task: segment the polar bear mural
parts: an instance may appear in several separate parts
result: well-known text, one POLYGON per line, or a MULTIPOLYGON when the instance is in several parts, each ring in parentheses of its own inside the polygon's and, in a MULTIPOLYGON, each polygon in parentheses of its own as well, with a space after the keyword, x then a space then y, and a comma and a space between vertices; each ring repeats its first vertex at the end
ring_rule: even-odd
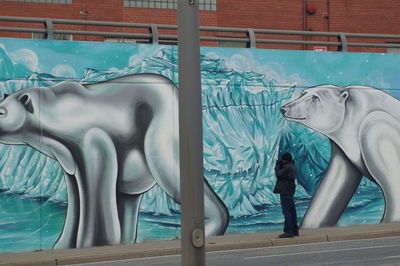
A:
MULTIPOLYGON (((178 203, 180 202, 177 89, 171 81, 159 75, 151 74, 134 74, 99 83, 83 85, 77 82, 65 81, 48 88, 32 88, 21 90, 7 97, 0 102, 0 142, 7 144, 26 144, 58 161, 65 173, 68 197, 68 206, 66 219, 63 230, 54 248, 75 248, 124 243, 133 243, 136 238, 138 214, 141 200, 144 193, 157 184, 178 203)), ((224 233, 228 224, 229 214, 223 203, 205 180, 205 197, 206 235, 216 235, 224 233)))
POLYGON ((327 171, 308 208, 302 223, 302 228, 314 228, 335 225, 352 197, 363 176, 377 183, 383 192, 385 203, 385 211, 381 222, 400 221, 400 103, 397 99, 382 91, 372 87, 364 86, 355 86, 341 87, 333 85, 321 85, 304 90, 300 97, 282 106, 281 111, 287 120, 300 123, 328 137, 332 145, 332 155, 327 171))

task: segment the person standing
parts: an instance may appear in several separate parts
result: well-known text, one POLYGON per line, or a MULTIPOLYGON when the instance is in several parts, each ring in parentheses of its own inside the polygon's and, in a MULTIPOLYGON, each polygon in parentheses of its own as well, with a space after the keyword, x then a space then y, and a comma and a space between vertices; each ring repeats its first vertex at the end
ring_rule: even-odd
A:
POLYGON ((299 235, 299 230, 297 222, 297 214, 295 205, 294 200, 294 196, 296 185, 295 181, 297 170, 294 162, 290 153, 286 153, 282 155, 281 159, 277 160, 275 167, 275 172, 277 179, 277 181, 273 192, 280 195, 281 206, 284 217, 284 233, 278 236, 280 238, 291 238, 299 235))

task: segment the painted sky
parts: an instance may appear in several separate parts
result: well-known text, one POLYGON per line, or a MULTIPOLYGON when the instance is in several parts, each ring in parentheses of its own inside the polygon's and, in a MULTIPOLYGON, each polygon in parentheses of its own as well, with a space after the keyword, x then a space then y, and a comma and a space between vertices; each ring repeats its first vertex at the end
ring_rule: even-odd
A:
POLYGON ((399 61, 400 55, 395 54, 369 53, 329 52, 276 50, 224 48, 202 48, 202 53, 211 56, 217 56, 220 58, 224 58, 231 67, 245 71, 252 71, 263 74, 268 78, 276 79, 279 84, 292 84, 301 89, 311 86, 323 84, 334 84, 339 86, 360 85, 370 86, 389 91, 393 95, 400 97, 400 68, 399 61))
MULTIPOLYGON (((202 47, 201 53, 210 57, 217 57, 225 60, 226 66, 242 71, 251 71, 262 74, 268 79, 275 79, 281 86, 295 85, 300 89, 321 84, 333 84, 341 86, 353 85, 357 84, 371 86, 388 91, 396 97, 400 97, 400 76, 399 55, 393 54, 367 53, 331 52, 299 51, 231 48, 202 47)), ((93 42, 53 41, 30 39, 21 39, 16 42, 14 38, 1 39, 0 42, 16 63, 21 63, 34 72, 51 74, 55 76, 61 76, 69 78, 82 78, 86 67, 101 70, 117 70, 139 64, 146 58, 152 56, 166 46, 148 45, 139 45, 93 42)))

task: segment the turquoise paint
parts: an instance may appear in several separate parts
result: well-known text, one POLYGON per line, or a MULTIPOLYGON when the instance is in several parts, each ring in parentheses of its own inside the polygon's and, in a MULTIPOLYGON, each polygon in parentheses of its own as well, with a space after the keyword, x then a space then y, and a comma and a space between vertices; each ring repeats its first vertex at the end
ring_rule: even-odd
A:
MULTIPOLYGON (((228 207, 231 217, 227 233, 234 233, 279 230, 282 226, 282 218, 278 198, 272 192, 274 180, 273 164, 280 148, 291 149, 300 168, 299 186, 296 194, 299 210, 299 219, 303 216, 309 201, 323 175, 329 160, 330 152, 329 142, 326 138, 299 125, 284 121, 279 111, 280 106, 308 86, 330 83, 339 85, 362 84, 386 90, 393 95, 399 97, 398 56, 389 54, 343 53, 301 51, 214 48, 202 47, 202 83, 204 139, 204 167, 206 178, 228 207)), ((65 79, 73 79, 87 83, 99 81, 134 73, 156 73, 166 76, 177 84, 177 48, 170 46, 142 45, 35 40, 0 39, 0 91, 10 93, 23 88, 38 86, 49 86, 65 79)), ((12 252, 50 248, 59 235, 65 214, 66 194, 62 171, 56 162, 27 147, 0 145, 1 225, 7 225, 0 230, 0 252, 12 252), (28 240, 14 245, 22 234, 29 234, 28 240)), ((138 240, 153 239, 170 239, 179 236, 179 207, 158 186, 145 194, 141 209, 138 240)), ((379 222, 383 212, 383 200, 379 189, 365 178, 340 221, 342 225, 379 222)))

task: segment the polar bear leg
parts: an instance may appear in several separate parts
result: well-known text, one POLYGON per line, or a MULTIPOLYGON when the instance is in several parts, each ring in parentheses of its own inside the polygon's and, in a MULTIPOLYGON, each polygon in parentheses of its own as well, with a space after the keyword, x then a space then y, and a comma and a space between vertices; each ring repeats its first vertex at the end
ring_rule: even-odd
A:
POLYGON ((143 194, 134 195, 130 195, 125 193, 117 193, 118 210, 118 214, 120 223, 121 231, 121 244, 132 244, 135 242, 137 235, 137 228, 139 213, 140 205, 143 195, 143 194))
POLYGON ((218 235, 222 235, 224 234, 229 223, 229 213, 227 208, 219 197, 213 190, 206 179, 204 179, 204 197, 205 219, 205 236, 218 235))
POLYGON ((81 149, 81 159, 78 166, 77 181, 79 187, 80 197, 80 212, 77 242, 77 248, 102 245, 107 245, 120 244, 121 232, 117 208, 116 194, 117 172, 118 170, 116 149, 112 140, 106 132, 98 128, 93 128, 88 130, 84 137, 81 149))
POLYGON ((77 232, 78 228, 79 210, 79 198, 78 189, 76 181, 75 176, 69 175, 66 173, 64 173, 65 177, 64 179, 66 183, 68 205, 67 208, 67 213, 62 233, 61 234, 56 242, 53 247, 53 249, 61 249, 76 248, 77 232))
POLYGON ((143 149, 135 148, 125 152, 119 156, 119 165, 117 181, 117 195, 118 213, 121 229, 121 242, 125 244, 130 244, 135 242, 136 238, 140 204, 143 194, 155 185, 155 181, 148 168, 143 149))
POLYGON ((383 217, 382 222, 389 222, 400 221, 400 134, 400 122, 388 113, 380 111, 376 111, 369 114, 363 121, 359 130, 361 152, 368 170, 373 178, 382 189, 385 201, 385 211, 383 217))
MULTIPOLYGON (((154 119, 149 127, 145 137, 145 150, 146 160, 149 166, 151 172, 158 185, 180 205, 181 200, 179 172, 180 172, 179 163, 179 146, 177 130, 178 128, 178 123, 173 124, 174 120, 172 117, 160 117, 154 119)), ((229 215, 226 207, 209 185, 205 179, 204 187, 205 219, 205 232, 206 236, 224 234, 228 223, 229 215)))
POLYGON ((315 228, 333 226, 336 224, 354 193, 361 180, 362 176, 361 172, 353 165, 341 149, 335 143, 331 141, 331 149, 332 149, 330 162, 325 175, 311 201, 302 221, 301 228, 315 228))

